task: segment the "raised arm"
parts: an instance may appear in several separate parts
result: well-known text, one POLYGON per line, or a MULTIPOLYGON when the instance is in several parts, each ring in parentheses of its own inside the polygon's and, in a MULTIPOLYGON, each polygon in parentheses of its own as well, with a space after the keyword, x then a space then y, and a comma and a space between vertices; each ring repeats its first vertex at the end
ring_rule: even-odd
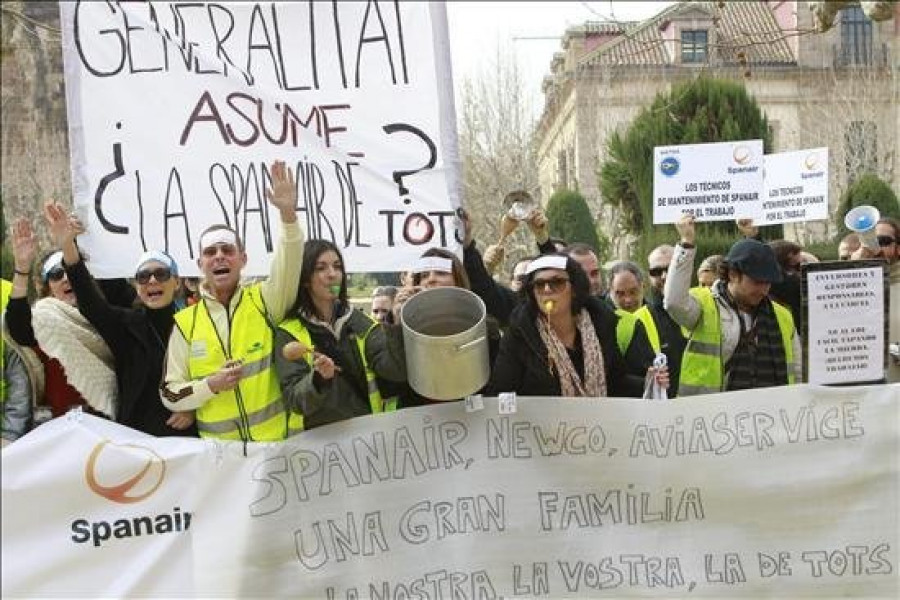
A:
POLYGON ((54 243, 63 251, 63 265, 76 296, 79 311, 97 330, 115 352, 116 341, 122 333, 121 322, 121 313, 109 303, 90 274, 80 255, 75 241, 77 236, 83 232, 83 227, 77 219, 69 215, 62 205, 51 201, 44 204, 44 216, 54 243))
POLYGON ((676 224, 676 228, 681 236, 680 241, 676 246, 664 287, 664 307, 676 323, 690 330, 696 326, 702 312, 699 303, 690 293, 690 285, 696 251, 694 243, 696 234, 693 215, 684 214, 676 224))
POLYGON ((7 310, 6 320, 12 340, 23 346, 33 347, 38 345, 33 331, 32 322, 31 307, 27 300, 28 285, 37 245, 33 230, 29 221, 24 218, 19 218, 12 225, 12 249, 14 261, 14 268, 13 285, 7 310))
POLYGON ((298 223, 295 210, 297 199, 296 184, 292 170, 282 161, 275 161, 271 167, 271 185, 266 191, 267 200, 279 211, 282 225, 282 233, 272 257, 269 276, 262 284, 262 292, 270 318, 275 323, 282 321, 296 297, 299 283, 303 251, 304 237, 298 223))

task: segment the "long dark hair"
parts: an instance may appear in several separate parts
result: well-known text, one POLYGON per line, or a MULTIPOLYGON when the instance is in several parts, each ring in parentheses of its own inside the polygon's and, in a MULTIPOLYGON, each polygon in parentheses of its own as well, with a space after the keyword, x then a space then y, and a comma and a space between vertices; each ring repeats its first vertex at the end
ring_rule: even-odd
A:
POLYGON ((343 267, 343 271, 338 299, 342 306, 348 306, 347 285, 347 274, 346 265, 339 248, 332 242, 322 239, 310 239, 305 242, 297 296, 294 304, 288 314, 294 316, 302 312, 322 317, 318 314, 309 289, 311 280, 315 272, 315 264, 323 254, 329 251, 336 253, 343 267))
MULTIPOLYGON (((566 254, 562 253, 550 253, 542 256, 557 256, 566 258, 565 270, 569 277, 573 292, 571 306, 572 315, 577 315, 582 309, 587 306, 591 297, 590 282, 587 275, 578 262, 566 254)), ((535 277, 540 270, 528 274, 521 291, 525 301, 527 308, 532 317, 542 313, 533 294, 535 277)))

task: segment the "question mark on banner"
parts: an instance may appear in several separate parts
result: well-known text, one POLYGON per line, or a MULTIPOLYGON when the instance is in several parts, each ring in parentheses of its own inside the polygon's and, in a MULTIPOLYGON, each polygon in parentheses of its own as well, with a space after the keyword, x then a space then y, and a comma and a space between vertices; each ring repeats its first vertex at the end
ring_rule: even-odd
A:
MULTIPOLYGON (((104 176, 100 181, 95 193, 94 200, 94 208, 98 219, 105 230, 118 234, 126 234, 130 231, 128 227, 113 224, 105 217, 102 207, 102 199, 108 185, 125 174, 122 161, 121 143, 117 142, 113 144, 113 161, 115 170, 104 176)), ((116 129, 121 129, 121 121, 116 124, 116 129)), ((88 223, 84 221, 85 226, 88 223)))
MULTIPOLYGON (((426 143, 429 150, 430 156, 429 161, 424 165, 415 169, 407 170, 399 170, 393 171, 393 180, 398 186, 398 191, 401 196, 408 196, 409 192, 408 188, 403 183, 403 177, 409 176, 423 170, 432 168, 436 165, 437 151, 436 146, 429 136, 419 129, 411 125, 403 123, 393 123, 382 126, 386 134, 392 134, 399 131, 404 131, 413 134, 426 143)), ((407 197, 402 201, 406 204, 410 204, 411 200, 407 197)))

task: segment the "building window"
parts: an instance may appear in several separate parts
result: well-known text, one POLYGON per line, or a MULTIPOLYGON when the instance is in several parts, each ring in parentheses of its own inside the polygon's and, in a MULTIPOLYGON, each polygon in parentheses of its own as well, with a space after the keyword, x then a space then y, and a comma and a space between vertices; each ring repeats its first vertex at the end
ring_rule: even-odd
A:
POLYGON ((703 63, 707 62, 708 33, 706 30, 683 30, 681 33, 681 63, 703 63))
POLYGON ((872 23, 866 16, 859 5, 844 8, 841 12, 840 31, 841 35, 840 62, 844 65, 866 65, 872 63, 873 55, 873 30, 872 23))
POLYGON ((877 155, 877 127, 874 122, 864 121, 852 121, 848 125, 845 135, 845 164, 847 171, 848 185, 852 184, 859 176, 867 172, 876 173, 878 164, 877 155))

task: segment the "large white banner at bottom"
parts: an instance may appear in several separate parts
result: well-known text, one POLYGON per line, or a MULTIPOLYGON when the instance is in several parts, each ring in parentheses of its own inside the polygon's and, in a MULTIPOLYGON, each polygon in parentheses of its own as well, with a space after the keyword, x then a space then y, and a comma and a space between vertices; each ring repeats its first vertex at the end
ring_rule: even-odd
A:
POLYGON ((352 420, 305 433, 283 444, 248 444, 151 438, 83 414, 54 420, 2 451, 2 592, 4 597, 96 596, 311 597, 334 599, 684 596, 847 596, 896 598, 900 593, 898 550, 900 522, 900 385, 828 389, 806 385, 713 395, 669 402, 520 398, 513 414, 499 414, 496 399, 484 399, 484 409, 468 412, 462 402, 352 420))

